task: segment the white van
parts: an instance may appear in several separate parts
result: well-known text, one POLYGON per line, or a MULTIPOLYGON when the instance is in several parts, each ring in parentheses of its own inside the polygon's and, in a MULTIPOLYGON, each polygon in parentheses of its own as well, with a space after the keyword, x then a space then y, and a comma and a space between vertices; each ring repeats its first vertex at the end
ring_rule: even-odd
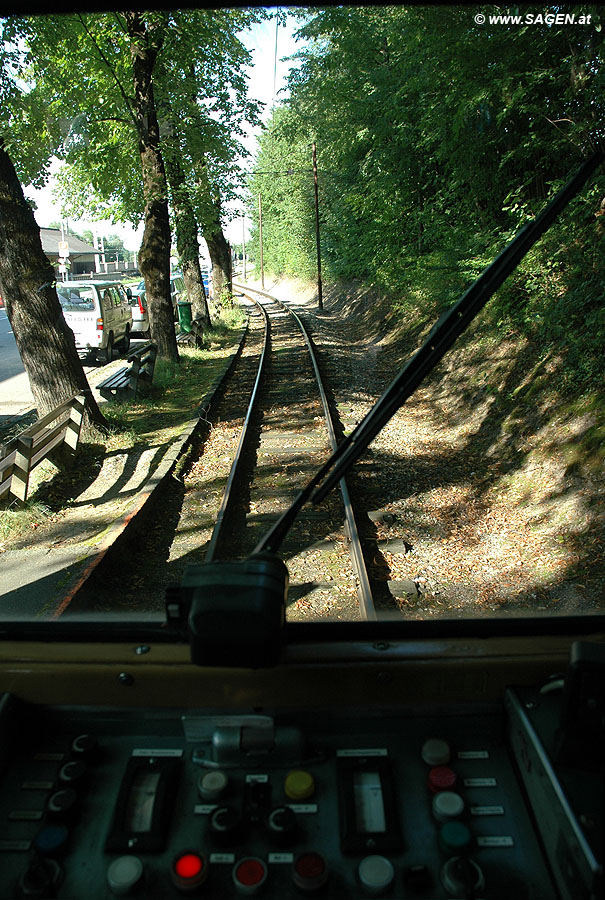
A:
POLYGON ((105 363, 111 361, 115 344, 119 344, 124 352, 128 352, 132 327, 132 314, 128 296, 119 282, 103 281, 67 281, 57 283, 57 292, 66 322, 74 333, 78 353, 81 359, 94 354, 99 361, 105 363))

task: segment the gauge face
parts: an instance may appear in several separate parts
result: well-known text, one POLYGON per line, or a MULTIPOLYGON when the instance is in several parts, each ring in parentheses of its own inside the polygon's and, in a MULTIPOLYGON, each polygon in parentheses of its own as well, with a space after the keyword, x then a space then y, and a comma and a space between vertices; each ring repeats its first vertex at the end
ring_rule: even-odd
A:
POLYGON ((153 755, 148 757, 142 756, 131 758, 127 766, 117 799, 113 821, 106 843, 106 850, 110 852, 130 852, 134 850, 156 852, 164 848, 176 795, 180 765, 180 759, 153 755))
POLYGON ((345 853, 366 853, 369 848, 375 853, 386 852, 399 849, 401 845, 401 837, 394 799, 395 795, 390 764, 387 756, 374 756, 369 750, 367 756, 343 755, 338 761, 338 772, 341 850, 345 853))
POLYGON ((161 771, 151 771, 139 770, 135 775, 131 787, 126 809, 125 823, 128 830, 134 833, 149 833, 152 827, 154 807, 161 775, 161 771))
POLYGON ((386 832, 386 820, 381 780, 378 771, 355 771, 353 775, 353 788, 356 830, 358 834, 381 833, 386 832))

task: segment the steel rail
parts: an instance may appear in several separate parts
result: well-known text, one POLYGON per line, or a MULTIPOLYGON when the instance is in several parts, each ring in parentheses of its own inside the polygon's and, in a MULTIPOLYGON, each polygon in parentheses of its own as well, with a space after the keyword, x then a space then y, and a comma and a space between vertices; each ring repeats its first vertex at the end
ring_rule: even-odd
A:
MULTIPOLYGON (((345 512, 346 531, 350 544, 349 549, 354 569, 358 578, 358 600, 360 612, 364 620, 376 620, 377 616, 373 596, 361 545, 361 541, 347 484, 344 477, 338 482, 345 512)), ((234 283, 234 286, 244 291, 254 291, 276 302, 291 314, 297 323, 305 341, 310 357, 319 391, 330 442, 332 452, 336 451, 338 445, 333 420, 316 357, 310 338, 304 324, 298 314, 282 301, 267 292, 234 283)))
POLYGON ((267 313, 262 304, 254 299, 250 298, 260 309, 264 318, 265 325, 263 347, 259 361, 256 378, 251 394, 245 418, 242 427, 238 444, 223 495, 204 562, 209 563, 213 561, 222 535, 222 529, 226 514, 231 498, 232 489, 237 477, 241 460, 243 455, 242 451, 246 440, 250 421, 256 405, 259 389, 264 371, 268 345, 269 333, 269 321, 267 313))

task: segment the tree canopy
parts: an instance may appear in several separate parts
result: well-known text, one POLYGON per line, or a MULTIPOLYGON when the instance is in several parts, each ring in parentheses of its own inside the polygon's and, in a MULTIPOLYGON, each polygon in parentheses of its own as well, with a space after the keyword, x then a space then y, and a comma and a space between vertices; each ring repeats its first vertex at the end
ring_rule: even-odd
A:
POLYGON ((0 134, 10 135, 8 148, 23 183, 40 185, 46 179, 51 158, 55 155, 69 164, 60 182, 64 199, 73 215, 146 223, 138 261, 146 285, 152 335, 162 357, 177 360, 169 281, 171 230, 169 200, 172 204, 178 250, 187 287, 195 311, 206 324, 210 322, 199 264, 198 229, 206 237, 215 270, 215 284, 230 283, 230 256, 222 230, 224 202, 236 194, 236 159, 244 152, 239 142, 244 121, 258 122, 258 105, 247 100, 246 65, 250 58, 239 37, 239 31, 266 14, 261 10, 175 10, 166 11, 81 13, 10 18, 3 23, 2 95, 5 99, 0 134))
MULTIPOLYGON (((12 17, 3 24, 5 64, 2 71, 6 80, 3 133, 22 184, 41 185, 48 175, 48 162, 54 154, 70 163, 60 180, 65 204, 76 214, 98 217, 99 213, 139 225, 144 206, 137 147, 132 64, 126 21, 122 12, 12 17)), ((245 121, 258 122, 259 105, 248 100, 246 67, 251 59, 239 36, 246 27, 265 14, 263 10, 173 10, 168 14, 148 13, 145 18, 163 32, 153 82, 158 104, 170 108, 189 140, 190 156, 203 155, 211 173, 211 181, 225 203, 235 195, 239 179, 237 160, 245 152, 239 141, 245 121)))
MULTIPOLYGON (((265 265, 277 272, 313 275, 315 268, 311 144, 318 142, 322 262, 324 278, 364 279, 396 293, 401 304, 421 305, 429 319, 450 303, 525 222, 537 214, 549 197, 605 137, 605 36, 597 6, 552 7, 584 16, 584 25, 478 25, 473 18, 480 7, 404 6, 382 7, 335 7, 300 11, 300 33, 308 42, 299 55, 301 64, 290 76, 290 99, 276 109, 263 137, 250 181, 249 213, 257 224, 258 194, 262 197, 265 265)), ((597 178, 503 287, 491 309, 496 324, 560 336, 587 316, 595 325, 595 342, 583 368, 586 378, 595 378, 598 343, 605 329, 596 308, 605 270, 605 232, 601 216, 602 184, 597 178)), ((249 247, 258 260, 258 224, 249 247)))

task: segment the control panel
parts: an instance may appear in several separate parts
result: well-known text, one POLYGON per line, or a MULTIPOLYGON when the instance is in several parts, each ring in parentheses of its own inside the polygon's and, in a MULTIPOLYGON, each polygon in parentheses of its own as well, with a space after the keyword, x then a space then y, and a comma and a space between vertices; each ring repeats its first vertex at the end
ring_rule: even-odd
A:
POLYGON ((507 736, 507 715, 503 707, 435 711, 402 710, 400 714, 251 711, 249 715, 202 711, 121 710, 36 707, 5 694, 0 707, 2 774, 0 785, 0 900, 35 898, 66 900, 111 900, 116 897, 164 900, 186 896, 224 899, 237 896, 361 898, 365 897, 494 900, 552 900, 559 897, 507 736))

